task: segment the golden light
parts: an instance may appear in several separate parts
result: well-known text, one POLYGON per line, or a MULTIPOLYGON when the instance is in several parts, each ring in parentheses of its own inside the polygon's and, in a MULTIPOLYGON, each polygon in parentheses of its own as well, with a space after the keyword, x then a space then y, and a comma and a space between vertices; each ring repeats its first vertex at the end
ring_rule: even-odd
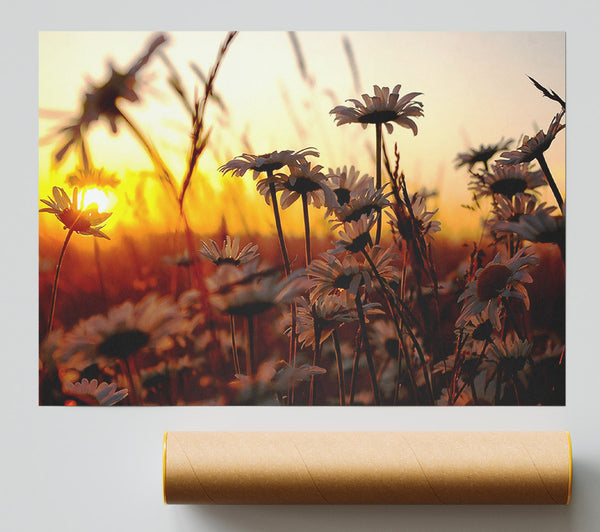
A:
POLYGON ((108 212, 114 204, 116 200, 116 196, 110 192, 106 192, 97 188, 90 189, 87 189, 82 195, 82 203, 81 208, 85 209, 91 205, 96 204, 99 212, 108 212))

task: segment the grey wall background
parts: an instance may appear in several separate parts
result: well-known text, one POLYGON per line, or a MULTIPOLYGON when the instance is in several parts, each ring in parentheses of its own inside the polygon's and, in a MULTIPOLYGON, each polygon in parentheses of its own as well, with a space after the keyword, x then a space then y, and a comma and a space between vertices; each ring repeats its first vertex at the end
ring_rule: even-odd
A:
MULTIPOLYGON (((307 530, 531 531, 594 531, 600 529, 600 466, 598 410, 600 375, 598 339, 598 195, 600 191, 597 157, 599 136, 597 8, 582 1, 545 1, 484 3, 475 1, 435 2, 428 0, 403 6, 398 2, 223 2, 213 5, 202 2, 131 2, 108 0, 101 3, 68 2, 4 4, 1 39, 2 91, 2 194, 0 198, 1 276, 1 349, 0 407, 2 414, 0 485, 0 529, 8 531, 74 531, 129 530, 152 531, 307 530), (76 409, 37 407, 37 34, 38 30, 267 29, 462 30, 567 30, 568 168, 567 341, 569 347, 566 408, 470 408, 334 409, 212 408, 76 409), (573 440, 574 482, 571 507, 165 507, 162 502, 161 469, 162 432, 166 430, 571 430, 573 440)), ((498 83, 502 83, 502 65, 498 66, 498 83)))

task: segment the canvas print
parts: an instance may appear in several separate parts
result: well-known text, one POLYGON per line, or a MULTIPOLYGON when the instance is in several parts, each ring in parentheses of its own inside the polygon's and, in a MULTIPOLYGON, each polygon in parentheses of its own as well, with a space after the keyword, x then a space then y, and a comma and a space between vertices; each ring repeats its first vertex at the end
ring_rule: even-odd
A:
POLYGON ((412 405, 565 405, 565 34, 557 32, 245 32, 40 32, 39 39, 39 401, 41 405, 272 405, 291 406, 412 405))

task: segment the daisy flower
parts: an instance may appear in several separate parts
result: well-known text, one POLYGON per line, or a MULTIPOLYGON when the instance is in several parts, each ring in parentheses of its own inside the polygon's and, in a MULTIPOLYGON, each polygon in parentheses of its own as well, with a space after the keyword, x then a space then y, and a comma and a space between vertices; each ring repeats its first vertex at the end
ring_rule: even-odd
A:
POLYGON ((492 167, 492 171, 481 174, 475 174, 469 185, 469 189, 474 190, 476 198, 499 195, 510 198, 519 193, 530 191, 547 184, 542 171, 530 171, 528 162, 523 164, 506 166, 496 164, 492 167))
POLYGON ((89 91, 85 93, 81 107, 79 117, 65 127, 61 128, 59 132, 67 136, 67 141, 58 151, 55 156, 57 161, 61 160, 73 144, 81 142, 84 131, 94 122, 104 117, 109 123, 112 132, 117 134, 117 119, 123 116, 118 104, 119 100, 123 99, 132 102, 136 102, 140 99, 135 91, 136 77, 139 71, 146 65, 153 54, 166 40, 165 35, 159 34, 153 39, 145 53, 137 59, 126 72, 120 72, 111 65, 108 79, 100 85, 92 86, 89 91))
POLYGON ((259 192, 263 194, 267 203, 272 205, 279 243, 286 274, 291 274, 291 266, 284 237, 276 194, 276 184, 277 180, 273 172, 286 166, 293 167, 305 162, 308 155, 318 157, 319 153, 313 148, 306 148, 296 152, 289 150, 280 152, 276 151, 267 154, 259 155, 243 154, 222 165, 219 170, 225 174, 230 172, 235 176, 242 176, 248 171, 252 170, 254 179, 258 177, 262 171, 267 173, 267 178, 258 183, 257 188, 259 192))
POLYGON ((375 189, 371 181, 368 185, 363 188, 361 192, 351 196, 350 201, 342 205, 334 204, 329 204, 338 221, 332 223, 334 228, 341 225, 345 222, 358 221, 363 215, 380 214, 382 210, 392 205, 388 198, 392 195, 392 191, 386 192, 387 184, 382 187, 375 189))
POLYGON ((423 93, 417 92, 409 93, 400 98, 399 93, 401 85, 397 84, 390 93, 389 87, 381 88, 374 84, 374 97, 363 93, 364 104, 357 99, 347 99, 354 107, 338 106, 334 107, 329 113, 334 115, 338 126, 350 123, 360 123, 364 129, 369 124, 384 124, 389 134, 393 132, 393 122, 402 127, 411 129, 416 136, 418 129, 413 117, 423 117, 422 103, 412 100, 423 93))
POLYGON ((550 146, 559 131, 565 128, 565 124, 560 123, 565 113, 564 109, 554 117, 546 134, 542 129, 533 137, 524 136, 522 144, 517 150, 502 153, 500 158, 497 162, 502 165, 512 165, 526 163, 539 158, 550 146))
POLYGON ((319 208, 335 200, 335 197, 327 182, 327 178, 321 171, 324 167, 317 165, 312 167, 308 161, 304 161, 295 166, 289 166, 290 171, 290 175, 279 174, 279 178, 275 184, 277 190, 283 191, 280 200, 282 209, 285 209, 292 205, 297 199, 306 197, 307 205, 312 203, 315 207, 319 208))
POLYGON ((217 266, 224 264, 230 264, 237 266, 256 260, 259 256, 258 250, 258 246, 251 242, 246 245, 240 250, 240 240, 239 236, 234 236, 233 242, 228 234, 224 239, 222 248, 219 248, 215 241, 211 239, 208 244, 202 240, 202 248, 200 251, 201 254, 217 266))
POLYGON ((369 334, 369 336, 374 346, 376 352, 383 358, 398 359, 400 352, 400 345, 395 326, 392 322, 385 320, 378 320, 373 325, 369 334))
POLYGON ((375 215, 372 214, 368 216, 364 215, 357 221, 351 221, 343 223, 343 230, 338 232, 340 238, 336 243, 334 253, 339 252, 348 251, 352 253, 359 253, 365 250, 367 246, 372 246, 373 244, 371 237, 370 232, 375 223, 375 215))
POLYGON ((466 152, 457 154, 455 168, 459 168, 467 165, 470 171, 474 165, 479 162, 484 164, 485 170, 488 170, 488 161, 499 151, 508 149, 513 140, 513 138, 505 141, 503 137, 498 143, 485 146, 481 143, 478 149, 471 148, 466 152))
POLYGON ((523 214, 539 214, 543 213, 548 214, 552 213, 557 208, 553 206, 549 206, 544 202, 539 204, 536 197, 530 194, 518 193, 511 198, 499 195, 495 199, 495 203, 493 207, 493 217, 489 223, 493 231, 498 222, 517 222, 523 214))
MULTIPOLYGON (((490 352, 485 364, 487 367, 487 385, 496 377, 496 398, 499 399, 505 383, 512 383, 516 394, 517 394, 517 382, 526 387, 528 383, 527 374, 531 369, 531 358, 532 344, 525 340, 521 340, 510 334, 501 345, 491 344, 490 352)), ((516 400, 519 402, 517 395, 516 400)))
POLYGON ((276 272, 260 272, 255 264, 251 263, 240 269, 225 264, 215 275, 208 279, 208 283, 213 292, 211 299, 212 304, 223 313, 235 316, 251 317, 262 313, 282 303, 292 302, 294 298, 305 290, 307 281, 299 276, 305 274, 301 269, 282 280, 276 272))
POLYGON ((373 285, 369 271, 360 265, 352 255, 346 255, 341 260, 331 253, 322 253, 319 257, 312 261, 311 265, 306 269, 311 281, 311 301, 336 295, 345 295, 347 302, 355 298, 361 286, 365 286, 366 291, 371 292, 373 285))
POLYGON ((88 168, 88 169, 77 167, 74 172, 65 179, 71 187, 92 188, 116 188, 122 181, 116 177, 117 173, 109 173, 102 168, 88 168))
POLYGON ((110 406, 115 404, 127 397, 128 393, 128 389, 117 390, 117 383, 108 384, 105 382, 98 384, 97 379, 88 380, 84 378, 79 382, 74 383, 66 381, 63 385, 63 393, 81 401, 87 405, 98 406, 110 406))
POLYGON ((96 315, 81 321, 65 336, 63 345, 53 355, 64 364, 75 354, 84 354, 90 364, 100 360, 114 361, 128 358, 143 350, 161 353, 173 347, 175 337, 186 334, 188 330, 188 323, 183 313, 173 302, 170 297, 160 297, 156 294, 149 294, 137 303, 129 301, 110 309, 106 315, 96 315))
POLYGON ((319 157, 319 152, 314 148, 309 147, 296 152, 291 150, 277 151, 261 155, 243 154, 234 158, 223 165, 219 169, 223 174, 232 173, 232 175, 241 177, 248 171, 252 170, 254 179, 257 179, 261 172, 264 172, 271 175, 276 171, 286 166, 295 166, 305 161, 307 156, 319 157))
POLYGON ((96 205, 92 204, 86 208, 82 210, 78 206, 78 189, 74 187, 71 199, 61 187, 54 186, 52 190, 53 197, 39 200, 48 207, 40 209, 40 212, 47 212, 55 215, 60 222, 64 224, 64 229, 68 229, 82 235, 86 235, 109 239, 107 235, 100 230, 105 226, 101 225, 110 217, 112 213, 99 213, 96 205))
MULTIPOLYGON (((297 299, 297 322, 298 340, 305 346, 314 346, 315 340, 315 322, 320 330, 320 338, 323 343, 341 324, 354 322, 358 319, 356 308, 350 305, 340 296, 332 296, 324 298, 318 298, 311 302, 304 298, 297 299)), ((368 303, 363 305, 365 314, 381 312, 379 303, 368 303)), ((284 330, 287 334, 291 333, 290 317, 288 312, 283 321, 284 330)))
POLYGON ((350 202, 351 198, 355 197, 364 191, 370 186, 372 187, 374 179, 366 174, 361 175, 359 171, 353 166, 349 167, 345 166, 342 168, 339 167, 334 170, 330 167, 327 176, 331 183, 330 186, 335 195, 335 203, 331 206, 331 210, 336 207, 338 208, 350 202))
POLYGON ((529 248, 523 248, 509 260, 503 263, 498 252, 493 260, 484 267, 477 270, 474 280, 468 283, 465 290, 458 299, 458 303, 463 301, 462 311, 457 321, 457 326, 462 327, 473 317, 479 315, 487 316, 497 330, 501 329, 500 316, 503 298, 516 298, 522 300, 526 308, 529 308, 529 298, 524 283, 531 283, 532 279, 527 269, 538 264, 539 260, 533 253, 529 252, 529 248))
MULTIPOLYGON (((371 292, 375 286, 371 276, 371 267, 365 263, 360 263, 351 255, 347 255, 340 259, 330 252, 326 252, 312 262, 307 272, 311 281, 311 301, 323 297, 335 295, 343 295, 349 303, 357 296, 360 287, 364 286, 366 293, 371 292)), ((392 263, 398 258, 393 248, 384 248, 380 246, 375 246, 371 249, 370 257, 382 278, 389 283, 397 282, 400 277, 399 271, 392 263)))
POLYGON ((552 216, 544 209, 528 214, 524 214, 519 217, 517 221, 500 221, 495 224, 495 230, 498 232, 511 232, 517 234, 521 238, 530 242, 549 243, 555 243, 564 246, 565 238, 565 220, 563 216, 552 216))
MULTIPOLYGON (((374 84, 374 96, 363 94, 364 103, 354 99, 347 100, 353 103, 353 107, 336 106, 329 112, 334 115, 338 126, 349 123, 360 123, 364 130, 368 124, 375 124, 376 140, 376 174, 375 185, 378 190, 382 185, 382 152, 383 148, 382 131, 382 125, 384 123, 389 134, 393 132, 393 123, 412 130, 415 136, 419 132, 413 118, 423 116, 422 103, 412 99, 422 93, 415 92, 410 93, 400 98, 399 93, 401 86, 397 84, 391 92, 388 87, 381 88, 374 84)), ((382 220, 378 218, 375 239, 375 244, 379 244, 381 236, 382 220)))

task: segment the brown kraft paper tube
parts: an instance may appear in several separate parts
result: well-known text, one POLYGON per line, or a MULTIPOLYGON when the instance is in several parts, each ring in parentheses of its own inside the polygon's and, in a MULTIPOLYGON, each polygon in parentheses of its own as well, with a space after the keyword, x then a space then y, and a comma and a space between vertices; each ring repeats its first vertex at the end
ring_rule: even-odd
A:
POLYGON ((166 432, 164 439, 163 468, 164 497, 166 503, 201 504, 568 504, 570 500, 572 471, 571 444, 568 432, 166 432))

